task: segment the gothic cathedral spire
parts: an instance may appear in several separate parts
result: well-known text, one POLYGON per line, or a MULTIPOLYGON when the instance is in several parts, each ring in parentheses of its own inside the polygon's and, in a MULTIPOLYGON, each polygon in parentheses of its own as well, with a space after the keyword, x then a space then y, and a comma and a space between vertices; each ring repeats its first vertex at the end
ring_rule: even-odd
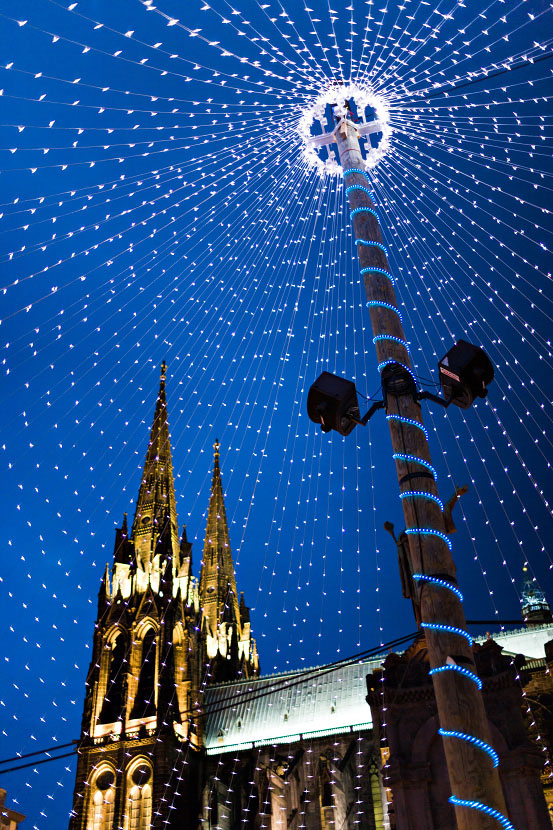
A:
POLYGON ((128 534, 126 514, 122 528, 117 530, 115 544, 112 595, 120 589, 123 597, 145 593, 149 586, 155 593, 159 592, 162 581, 170 578, 173 583, 174 594, 180 588, 183 597, 187 598, 191 585, 191 545, 187 542, 185 530, 181 544, 179 538, 165 387, 167 366, 163 361, 161 368, 160 386, 136 505, 135 515, 130 536, 128 534))
POLYGON ((220 446, 217 439, 214 446, 214 465, 203 553, 203 560, 200 579, 200 601, 203 611, 204 625, 211 637, 215 637, 218 626, 223 620, 236 623, 240 629, 240 619, 235 579, 225 507, 220 468, 220 446))
POLYGON ((249 677, 259 673, 258 658, 255 643, 251 638, 249 612, 243 602, 239 605, 224 499, 220 466, 220 444, 216 438, 214 449, 214 463, 199 588, 200 600, 202 611, 202 637, 206 655, 210 662, 211 681, 216 682, 233 679, 239 676, 249 677))
POLYGON ((165 536, 169 544, 169 550, 165 552, 176 561, 179 548, 179 539, 168 420, 165 388, 166 376, 166 363, 162 362, 160 384, 152 427, 137 502, 131 537, 134 543, 136 559, 138 568, 147 573, 155 563, 157 543, 161 536, 165 536))

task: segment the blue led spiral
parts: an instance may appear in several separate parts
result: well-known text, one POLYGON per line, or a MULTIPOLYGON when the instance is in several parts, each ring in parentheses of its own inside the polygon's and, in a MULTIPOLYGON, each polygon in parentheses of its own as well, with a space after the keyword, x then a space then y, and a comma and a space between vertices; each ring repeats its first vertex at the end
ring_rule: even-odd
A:
MULTIPOLYGON (((449 582, 448 581, 432 575, 417 573, 412 575, 413 580, 427 582, 437 586, 445 588, 449 590, 457 596, 462 603, 463 601, 463 596, 460 590, 449 582)), ((412 493, 406 493, 401 496, 402 497, 409 495, 413 495, 412 493)), ((440 500, 432 496, 432 498, 441 504, 440 500)), ((432 671, 441 671, 443 667, 432 671)), ((426 497, 432 494, 424 494, 426 497)), ((424 495, 416 493, 415 495, 424 495)))
POLYGON ((380 372, 387 366, 393 364, 399 365, 403 368, 410 374, 416 384, 416 378, 412 370, 405 364, 393 358, 389 358, 379 363, 377 367, 377 371, 380 372))
POLYGON ((431 630, 447 632, 465 638, 472 647, 473 641, 469 633, 462 629, 449 625, 438 623, 431 623, 421 622, 421 627, 431 630))
POLYGON ((471 735, 453 730, 445 730, 439 727, 438 732, 442 737, 456 738, 476 746, 490 756, 494 767, 499 766, 499 757, 496 751, 487 743, 471 735))
POLYGON ((411 498, 416 498, 425 499, 434 503, 443 511, 443 504, 441 500, 436 496, 430 493, 422 491, 408 491, 400 494, 400 499, 411 498))
POLYGON ((386 308, 395 312, 398 316, 401 322, 402 320, 402 316, 398 309, 394 306, 386 302, 382 301, 367 301, 367 307, 381 307, 386 308))
POLYGON ((394 414, 385 416, 387 420, 391 420, 407 424, 416 428, 417 428, 423 432, 428 441, 428 433, 424 425, 420 423, 413 419, 398 415, 394 414))
POLYGON ((452 550, 452 543, 446 535, 440 531, 436 530, 432 528, 420 528, 416 527, 407 529, 406 528, 405 534, 410 535, 435 536, 439 538, 447 544, 449 550, 452 550))
POLYGON ((478 676, 469 670, 461 666, 454 664, 446 664, 448 665, 441 666, 434 669, 430 670, 429 675, 439 674, 448 671, 453 671, 458 674, 460 674, 474 682, 481 691, 483 685, 482 682, 478 676))
POLYGON ((379 222, 380 222, 379 216, 373 208, 367 207, 358 207, 350 211, 350 220, 356 215, 364 212, 369 213, 379 222))
POLYGON ((410 463, 417 463, 424 467, 432 473, 435 480, 437 480, 437 473, 434 467, 426 461, 418 457, 409 454, 401 453, 397 453, 393 454, 393 460, 399 460, 404 461, 410 463))
POLYGON ((360 239, 355 239, 355 243, 363 246, 370 247, 375 247, 383 251, 384 255, 388 256, 388 251, 386 247, 381 243, 375 241, 371 241, 360 239))
POLYGON ((362 185, 358 184, 354 184, 347 187, 345 191, 345 195, 348 196, 350 192, 356 191, 360 191, 366 193, 371 199, 375 198, 373 192, 368 188, 362 185))
POLYGON ((476 801, 461 799, 452 794, 448 800, 454 805, 476 810, 492 817, 497 820, 503 829, 504 830, 515 830, 515 829, 511 822, 500 812, 488 806, 476 801))
POLYGON ((373 343, 375 344, 380 341, 384 341, 389 340, 397 343, 403 346, 409 351, 409 346, 408 342, 400 338, 390 335, 376 335, 373 339, 373 343))
POLYGON ((384 269, 377 267, 369 267, 361 269, 360 274, 362 275, 372 272, 379 273, 387 277, 390 281, 392 285, 395 285, 395 281, 390 272, 384 269))
POLYGON ((355 168, 351 168, 343 171, 343 176, 344 178, 349 175, 352 174, 359 174, 365 176, 369 181, 369 177, 366 171, 361 169, 355 168))

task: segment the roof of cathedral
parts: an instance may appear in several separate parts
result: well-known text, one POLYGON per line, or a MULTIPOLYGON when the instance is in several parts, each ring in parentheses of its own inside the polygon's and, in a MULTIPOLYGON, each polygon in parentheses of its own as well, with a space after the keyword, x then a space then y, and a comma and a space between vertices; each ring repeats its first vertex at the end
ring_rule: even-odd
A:
POLYGON ((207 687, 204 698, 207 715, 204 739, 208 754, 226 753, 241 748, 293 742, 305 738, 322 736, 369 729, 372 725, 370 709, 365 700, 366 692, 365 677, 381 665, 381 658, 370 661, 349 664, 334 668, 322 667, 207 687))
MULTIPOLYGON (((384 658, 377 658, 370 661, 353 663, 334 668, 322 667, 221 684, 207 687, 204 698, 207 715, 204 740, 208 754, 224 753, 256 746, 290 743, 303 739, 368 729, 372 726, 370 709, 366 701, 366 676, 381 666, 384 658)), ((545 642, 553 638, 553 623, 541 626, 492 633, 493 639, 508 653, 523 653, 529 660, 529 667, 543 658, 545 642)), ((477 641, 483 641, 487 637, 477 637, 477 641)))

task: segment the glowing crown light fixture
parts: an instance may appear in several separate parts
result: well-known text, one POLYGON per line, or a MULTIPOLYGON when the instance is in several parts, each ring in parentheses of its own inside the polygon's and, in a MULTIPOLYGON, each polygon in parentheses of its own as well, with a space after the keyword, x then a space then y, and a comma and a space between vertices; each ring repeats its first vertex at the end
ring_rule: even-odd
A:
POLYGON ((298 125, 298 131, 303 144, 303 155, 308 165, 322 174, 338 175, 343 172, 336 153, 331 145, 335 143, 334 132, 341 118, 347 114, 354 120, 364 154, 366 168, 373 168, 389 152, 392 130, 389 119, 389 108, 384 96, 375 93, 370 85, 359 83, 347 83, 335 81, 318 93, 306 107, 298 125), (371 142, 371 134, 374 138, 371 142))

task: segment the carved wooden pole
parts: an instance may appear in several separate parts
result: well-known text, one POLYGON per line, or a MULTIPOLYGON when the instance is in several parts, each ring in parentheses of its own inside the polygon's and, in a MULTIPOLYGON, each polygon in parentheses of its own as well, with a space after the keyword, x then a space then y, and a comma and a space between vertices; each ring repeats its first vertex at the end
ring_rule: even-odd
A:
POLYGON ((473 658, 471 639, 467 631, 450 543, 447 537, 420 404, 414 395, 415 387, 406 340, 375 206, 372 200, 356 127, 345 114, 334 133, 339 153, 354 229, 359 261, 363 277, 386 402, 386 408, 409 542, 410 558, 427 646, 450 782, 459 830, 515 830, 507 818, 503 794, 497 768, 497 757, 490 744, 488 721, 473 658))

